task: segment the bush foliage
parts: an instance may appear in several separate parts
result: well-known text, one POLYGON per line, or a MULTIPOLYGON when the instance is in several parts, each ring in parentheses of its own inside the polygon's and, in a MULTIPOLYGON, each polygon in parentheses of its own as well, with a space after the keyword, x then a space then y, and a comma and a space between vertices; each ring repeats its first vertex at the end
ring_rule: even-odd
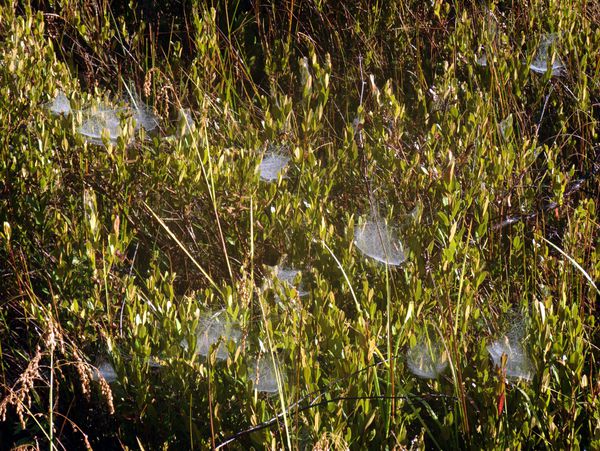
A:
POLYGON ((31 0, 3 2, 0 17, 0 444, 57 449, 305 448, 324 449, 600 448, 600 405, 598 301, 600 268, 597 204, 599 199, 600 7, 595 1, 443 1, 188 1, 31 0), (109 109, 119 133, 102 132, 93 142, 80 133, 91 106, 109 109), (234 328, 237 334, 208 340, 207 315, 219 311, 219 331, 234 328), (403 255, 387 266, 385 256, 369 258, 368 244, 403 255), (274 155, 279 158, 275 170, 261 176, 261 161, 274 155), (139 112, 158 121, 155 130, 144 129, 139 112), (548 54, 545 73, 539 66, 539 44, 548 54))

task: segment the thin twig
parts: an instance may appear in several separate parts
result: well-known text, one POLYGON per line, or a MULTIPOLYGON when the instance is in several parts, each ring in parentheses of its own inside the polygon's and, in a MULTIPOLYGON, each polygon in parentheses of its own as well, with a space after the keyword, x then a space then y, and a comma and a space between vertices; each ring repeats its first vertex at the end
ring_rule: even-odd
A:
POLYGON ((598 294, 600 294, 600 290, 595 283, 591 276, 586 272, 582 266, 558 246, 545 238, 546 237, 540 236, 543 240, 571 262, 583 275, 588 281, 598 294))
MULTIPOLYGON (((289 408, 288 413, 292 408, 296 408, 296 414, 316 407, 323 406, 333 402, 346 401, 377 400, 403 400, 408 401, 411 399, 415 399, 419 400, 427 398, 434 399, 449 399, 456 400, 454 396, 442 394, 429 394, 422 396, 414 395, 392 396, 381 395, 369 396, 344 396, 332 398, 317 402, 312 402, 305 406, 299 407, 297 402, 289 408)), ((267 428, 279 421, 279 419, 285 414, 281 413, 276 416, 258 425, 239 432, 229 437, 214 448, 218 450, 226 446, 244 436, 267 428)))

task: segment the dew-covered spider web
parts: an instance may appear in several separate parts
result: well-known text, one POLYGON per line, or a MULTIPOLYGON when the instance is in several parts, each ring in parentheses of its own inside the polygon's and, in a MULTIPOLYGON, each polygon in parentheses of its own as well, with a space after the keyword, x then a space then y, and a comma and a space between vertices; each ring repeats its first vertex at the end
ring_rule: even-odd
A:
POLYGON ((158 121, 156 117, 150 108, 144 104, 138 103, 136 107, 133 109, 133 113, 132 115, 135 121, 135 129, 138 130, 142 128, 149 132, 154 130, 158 125, 158 121))
POLYGON ((106 382, 111 383, 117 380, 117 374, 112 364, 105 360, 101 360, 98 364, 92 373, 92 378, 94 381, 98 381, 103 378, 106 382))
POLYGON ((72 110, 71 109, 70 101, 62 91, 59 91, 55 98, 47 104, 48 110, 52 113, 56 115, 65 115, 65 116, 70 114, 72 110))
POLYGON ((248 378, 253 382, 253 386, 256 391, 266 393, 274 393, 278 392, 278 387, 276 374, 271 356, 267 354, 263 354, 250 361, 248 368, 249 374, 248 378))
POLYGON ((308 295, 308 291, 304 290, 303 285, 301 282, 297 284, 295 283, 296 279, 301 273, 301 271, 293 268, 276 268, 276 276, 279 281, 283 284, 285 284, 292 288, 295 288, 298 293, 300 297, 308 295))
POLYGON ((120 106, 114 106, 107 103, 102 103, 82 111, 83 118, 83 122, 78 131, 86 140, 94 144, 103 145, 102 137, 106 136, 108 140, 114 143, 122 135, 121 118, 130 117, 134 120, 134 130, 137 131, 143 129, 148 132, 152 131, 158 127, 158 119, 151 109, 138 98, 134 95, 130 94, 131 104, 127 103, 120 106))
POLYGON ((522 322, 516 322, 508 333, 498 339, 486 347, 496 367, 500 368, 502 365, 502 357, 504 353, 507 356, 505 369, 507 378, 520 379, 529 381, 533 378, 534 372, 533 366, 522 344, 524 336, 524 327, 522 322))
POLYGON ((277 180, 280 174, 288 164, 290 157, 280 151, 274 150, 270 150, 265 153, 259 166, 260 177, 263 181, 272 182, 277 180))
POLYGON ((124 108, 114 108, 106 104, 102 104, 88 109, 83 112, 84 120, 82 124, 79 128, 79 133, 92 143, 97 144, 102 144, 102 138, 104 134, 110 141, 116 141, 122 132, 120 122, 120 117, 124 112, 124 108))
POLYGON ((388 225, 385 220, 373 214, 372 217, 362 224, 357 225, 354 236, 354 242, 358 249, 365 255, 378 261, 393 266, 401 265, 405 260, 404 248, 394 229, 388 225))
POLYGON ((155 129, 158 125, 158 120, 156 116, 152 111, 150 107, 143 103, 139 95, 138 95, 133 87, 129 88, 125 84, 125 88, 129 94, 130 102, 126 107, 126 108, 131 114, 135 122, 135 130, 143 129, 149 132, 155 129))
MULTIPOLYGON (((206 357, 210 355, 211 349, 213 345, 217 345, 215 357, 219 360, 226 360, 229 354, 227 346, 228 342, 238 343, 241 337, 241 332, 235 324, 227 320, 224 309, 216 312, 208 312, 200 318, 196 334, 196 345, 195 350, 196 354, 206 357)), ((188 349, 188 343, 185 338, 181 343, 182 347, 188 349)))
POLYGON ((564 66, 559 56, 554 54, 553 52, 557 38, 557 34, 546 34, 548 35, 543 35, 536 54, 530 65, 531 70, 537 73, 546 73, 550 69, 553 76, 559 76, 563 74, 564 70, 564 66))
POLYGON ((447 354, 442 343, 434 332, 428 333, 424 332, 418 339, 416 344, 408 349, 406 353, 406 360, 408 368, 412 373, 421 378, 431 379, 435 379, 444 372, 448 365, 448 361, 447 354))

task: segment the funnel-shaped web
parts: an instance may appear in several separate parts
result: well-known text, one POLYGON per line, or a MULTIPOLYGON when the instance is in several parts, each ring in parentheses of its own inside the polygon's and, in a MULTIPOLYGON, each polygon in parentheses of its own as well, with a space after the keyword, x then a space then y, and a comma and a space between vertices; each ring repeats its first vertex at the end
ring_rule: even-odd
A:
POLYGON ((84 113, 85 120, 79 129, 79 133, 89 141, 95 144, 102 144, 102 136, 104 132, 110 141, 116 141, 121 134, 120 120, 119 115, 123 109, 114 109, 109 106, 101 104, 96 108, 87 109, 84 113))
POLYGON ((517 340, 504 337, 487 346, 487 350, 496 366, 501 368, 503 353, 507 356, 505 371, 508 378, 519 379, 530 381, 533 377, 534 372, 529 358, 522 347, 517 340))
POLYGON ((290 268, 278 268, 276 271, 276 276, 279 281, 287 285, 296 289, 300 297, 308 295, 308 291, 304 290, 302 283, 295 285, 295 280, 297 276, 302 271, 296 269, 290 268))
POLYGON ((506 354, 507 357, 505 370, 507 378, 520 379, 528 381, 532 379, 534 374, 532 363, 525 351, 522 345, 524 334, 524 326, 522 321, 515 321, 508 333, 486 347, 496 367, 501 367, 502 363, 502 355, 506 354))
MULTIPOLYGON (((237 344, 241 337, 241 333, 237 326, 226 319, 224 310, 213 313, 209 312, 200 319, 196 333, 196 346, 195 350, 196 354, 201 355, 205 357, 209 356, 212 346, 218 343, 216 351, 216 358, 219 360, 226 360, 228 356, 228 351, 227 344, 230 340, 237 344)), ((184 339, 181 343, 182 347, 187 348, 189 343, 184 339)))
POLYGON ((407 366, 412 373, 421 378, 431 379, 435 379, 442 374, 448 365, 447 355, 442 344, 437 339, 432 339, 426 334, 422 335, 414 347, 409 348, 406 354, 407 366))
POLYGON ((79 129, 79 133, 89 141, 94 144, 102 144, 102 138, 104 132, 110 141, 115 142, 121 136, 122 132, 120 121, 123 116, 131 115, 135 122, 135 129, 136 131, 142 128, 148 131, 154 130, 158 125, 158 120, 149 107, 138 101, 132 107, 128 106, 124 107, 115 107, 105 104, 101 104, 96 107, 90 108, 83 112, 84 119, 83 123, 79 129))
POLYGON ((151 131, 155 129, 158 125, 158 121, 156 117, 149 107, 140 103, 133 109, 133 117, 135 121, 135 129, 138 130, 142 128, 147 131, 151 131))
POLYGON ((549 34, 542 37, 542 38, 536 54, 530 65, 531 70, 537 73, 546 73, 549 67, 549 65, 553 76, 561 76, 564 70, 564 66, 559 56, 553 57, 553 47, 557 38, 557 34, 549 34))
POLYGON ((269 152, 264 155, 259 167, 260 177, 263 180, 269 182, 276 181, 280 173, 287 165, 290 159, 289 157, 281 153, 275 152, 269 152))
POLYGON ((135 122, 135 129, 136 131, 142 128, 148 131, 154 130, 158 125, 158 120, 150 108, 142 102, 140 98, 135 91, 134 87, 129 88, 125 86, 130 98, 130 106, 128 105, 125 109, 130 112, 135 122))
POLYGON ((375 217, 356 227, 354 237, 354 241, 359 250, 366 255, 376 260, 389 265, 396 266, 402 264, 405 260, 405 255, 403 246, 392 228, 381 218, 375 217))
POLYGON ((47 106, 50 112, 56 115, 69 115, 71 112, 71 108, 70 101, 62 91, 59 91, 57 95, 47 106))
POLYGON ((92 377, 93 380, 98 381, 102 378, 109 383, 116 381, 117 377, 116 371, 112 365, 107 361, 101 361, 93 372, 92 377))
POLYGON ((272 360, 270 355, 262 355, 251 361, 248 369, 249 373, 248 379, 253 382, 253 386, 256 391, 266 393, 278 393, 278 387, 277 380, 272 360))

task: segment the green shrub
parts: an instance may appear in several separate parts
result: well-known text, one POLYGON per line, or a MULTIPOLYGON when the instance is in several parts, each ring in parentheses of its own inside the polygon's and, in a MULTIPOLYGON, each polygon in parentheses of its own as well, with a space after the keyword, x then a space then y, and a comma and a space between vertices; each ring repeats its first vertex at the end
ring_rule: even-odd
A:
POLYGON ((108 1, 12 2, 0 7, 0 370, 0 443, 48 448, 210 448, 228 444, 235 448, 475 448, 479 449, 594 448, 600 445, 597 302, 600 270, 598 223, 598 107, 600 103, 598 9, 593 2, 468 3, 455 1, 315 2, 188 2, 179 10, 177 1, 149 10, 147 2, 130 2, 119 10, 108 1), (89 104, 124 105, 140 100, 159 118, 156 131, 140 128, 135 108, 115 114, 121 134, 90 142, 79 133, 89 104), (564 74, 536 73, 529 68, 545 35, 554 33, 564 74), (388 265, 365 254, 364 219, 375 218, 371 241, 384 238, 379 250, 403 252, 388 265), (196 339, 207 326, 206 312, 217 312, 237 330, 234 337, 196 339), (277 177, 261 177, 260 161, 273 152, 290 159, 277 177), (65 92, 73 114, 53 114, 48 102, 65 92), (301 270, 294 280, 278 281, 272 266, 301 270), (115 381, 101 377, 114 369, 115 381))

